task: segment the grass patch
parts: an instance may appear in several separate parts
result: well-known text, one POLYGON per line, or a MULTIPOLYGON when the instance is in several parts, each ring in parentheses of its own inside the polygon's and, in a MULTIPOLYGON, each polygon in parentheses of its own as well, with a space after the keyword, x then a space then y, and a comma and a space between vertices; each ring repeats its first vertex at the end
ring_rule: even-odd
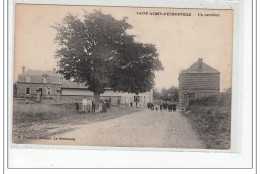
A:
POLYGON ((231 120, 231 95, 227 94, 223 94, 216 97, 210 97, 204 98, 197 100, 192 101, 187 109, 190 112, 186 112, 185 116, 188 118, 192 125, 192 126, 206 146, 207 149, 230 149, 231 120))
POLYGON ((140 108, 117 107, 113 107, 105 113, 80 113, 75 110, 74 104, 49 104, 35 103, 31 103, 27 105, 22 102, 18 101, 14 101, 13 110, 13 143, 27 143, 31 140, 21 138, 24 137, 49 137, 61 133, 73 130, 78 125, 87 124, 95 122, 102 121, 119 117, 130 113, 137 112, 141 110, 140 108))

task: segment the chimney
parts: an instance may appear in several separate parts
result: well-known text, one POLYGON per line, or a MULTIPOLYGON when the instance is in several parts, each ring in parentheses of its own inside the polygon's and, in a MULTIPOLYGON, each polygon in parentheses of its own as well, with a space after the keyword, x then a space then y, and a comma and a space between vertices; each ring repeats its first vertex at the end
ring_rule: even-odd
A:
POLYGON ((201 71, 202 70, 202 66, 203 60, 202 58, 199 58, 198 63, 199 61, 199 70, 201 71))
POLYGON ((22 67, 22 73, 26 72, 25 71, 25 67, 23 65, 22 67))

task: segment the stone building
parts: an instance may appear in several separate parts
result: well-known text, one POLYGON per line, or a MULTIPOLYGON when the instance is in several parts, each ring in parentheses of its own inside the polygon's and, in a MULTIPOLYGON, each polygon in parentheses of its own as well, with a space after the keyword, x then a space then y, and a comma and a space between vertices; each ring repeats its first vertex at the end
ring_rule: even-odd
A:
MULTIPOLYGON (((27 97, 35 99, 37 95, 41 97, 42 100, 46 99, 50 99, 54 102, 68 103, 73 102, 77 100, 82 100, 85 96, 91 98, 94 96, 94 92, 89 91, 85 85, 76 83, 69 80, 64 79, 64 77, 60 74, 56 73, 56 70, 51 71, 31 70, 26 70, 23 66, 22 73, 18 75, 18 79, 14 87, 14 97, 21 98, 25 98, 27 97)), ((134 106, 135 102, 137 102, 138 106, 143 107, 149 102, 153 102, 153 94, 152 90, 148 92, 142 93, 137 95, 133 93, 129 93, 116 91, 108 88, 102 95, 101 93, 101 98, 109 98, 114 105, 129 105, 130 101, 132 101, 134 106)))
POLYGON ((179 75, 179 102, 182 107, 186 107, 188 104, 190 100, 207 96, 218 95, 220 91, 220 72, 216 70, 208 65, 204 63, 202 58, 199 58, 198 61, 191 65, 188 69, 184 70, 181 71, 179 75))
POLYGON ((29 97, 36 97, 37 90, 40 94, 40 95, 43 99, 48 98, 56 98, 57 94, 61 89, 64 80, 62 76, 63 75, 57 74, 55 69, 52 71, 29 70, 25 70, 25 67, 22 68, 22 73, 18 75, 18 79, 16 85, 16 89, 14 89, 14 91, 16 90, 17 92, 16 96, 20 98, 29 97))

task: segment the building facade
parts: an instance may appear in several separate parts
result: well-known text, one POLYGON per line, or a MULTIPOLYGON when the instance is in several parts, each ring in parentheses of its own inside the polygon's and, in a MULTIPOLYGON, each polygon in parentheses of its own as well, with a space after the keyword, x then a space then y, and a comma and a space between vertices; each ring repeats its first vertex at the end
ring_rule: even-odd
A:
POLYGON ((188 69, 184 70, 183 69, 179 75, 179 102, 182 107, 186 107, 188 104, 190 100, 203 97, 215 95, 218 95, 220 91, 220 72, 211 67, 203 62, 203 59, 199 58, 198 61, 191 65, 188 69))
MULTIPOLYGON (((76 83, 69 80, 64 79, 64 77, 60 74, 56 73, 56 70, 50 71, 30 70, 26 70, 23 66, 22 73, 18 75, 18 79, 16 84, 14 86, 14 97, 21 98, 37 98, 37 94, 42 99, 50 99, 54 102, 67 103, 74 102, 77 100, 81 100, 85 97, 92 98, 94 95, 94 93, 88 90, 88 89, 85 85, 76 83)), ((148 102, 153 102, 153 94, 152 90, 148 92, 142 93, 137 95, 133 93, 130 93, 115 91, 111 89, 106 89, 102 95, 101 93, 101 98, 109 98, 114 105, 129 105, 132 100, 133 106, 135 106, 137 101, 138 107, 143 107, 147 105, 148 102)))
POLYGON ((24 66, 22 72, 22 73, 18 75, 18 79, 16 85, 16 89, 14 89, 14 91, 16 90, 17 92, 16 96, 20 98, 29 97, 36 97, 37 91, 41 94, 40 95, 43 99, 48 98, 52 99, 51 98, 55 99, 57 95, 57 92, 61 90, 61 87, 63 83, 63 79, 62 75, 56 73, 56 70, 50 71, 29 70, 25 70, 24 66))

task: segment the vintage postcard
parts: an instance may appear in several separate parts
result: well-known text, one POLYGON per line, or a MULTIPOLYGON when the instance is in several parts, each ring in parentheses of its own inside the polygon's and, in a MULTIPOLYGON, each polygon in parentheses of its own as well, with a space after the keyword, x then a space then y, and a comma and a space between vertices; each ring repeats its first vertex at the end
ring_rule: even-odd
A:
POLYGON ((114 7, 90 6, 44 5, 15 4, 14 41, 13 94, 12 133, 12 143, 17 144, 61 145, 80 146, 125 147, 204 149, 231 149, 231 110, 233 34, 233 10, 160 8, 114 7))

